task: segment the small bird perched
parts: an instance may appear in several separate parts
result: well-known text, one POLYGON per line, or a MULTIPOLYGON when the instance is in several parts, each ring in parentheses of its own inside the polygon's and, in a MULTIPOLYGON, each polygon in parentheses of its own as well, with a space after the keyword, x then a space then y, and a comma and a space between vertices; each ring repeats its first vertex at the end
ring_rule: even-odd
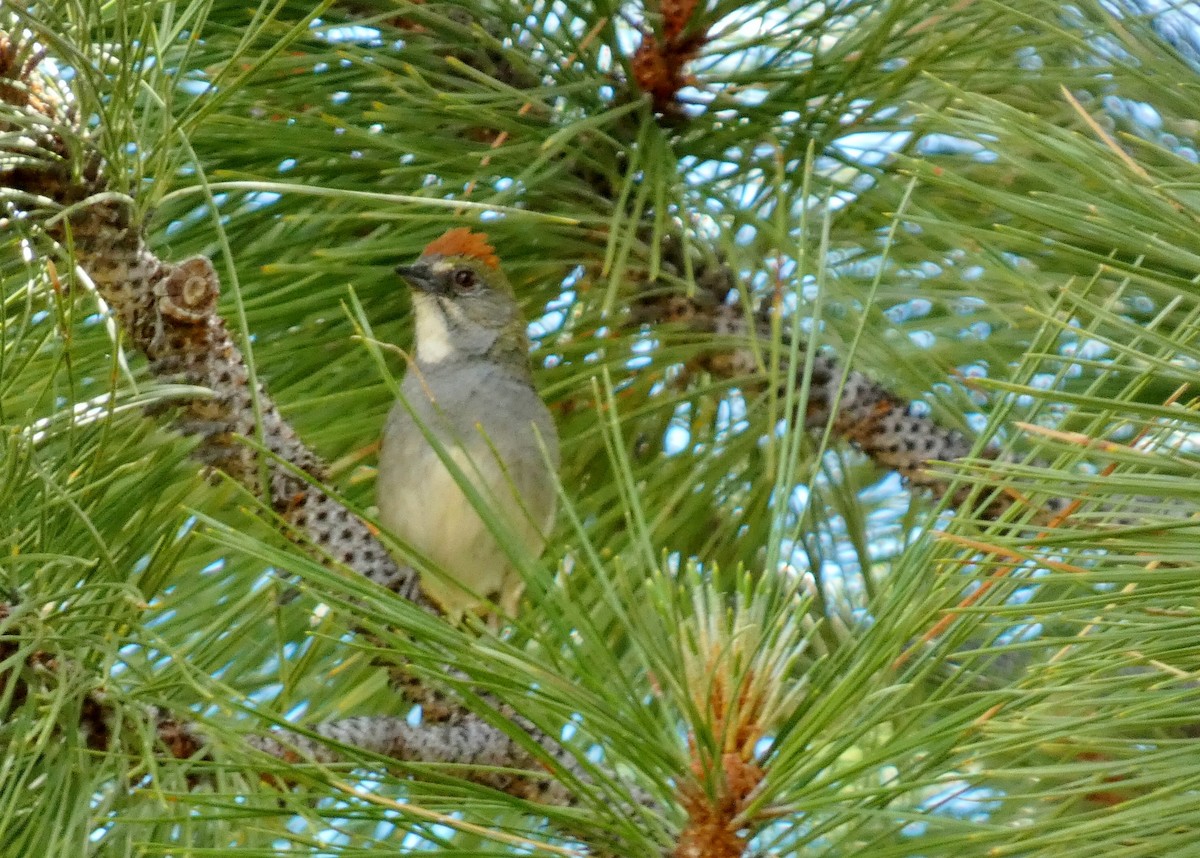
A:
POLYGON ((395 269, 411 285, 415 318, 415 356, 400 386, 404 401, 396 402, 384 428, 376 491, 381 523, 439 566, 446 576, 424 575, 421 588, 454 620, 485 609, 481 597, 514 614, 524 581, 420 428, 423 424, 475 488, 531 552, 540 554, 557 509, 554 476, 559 463, 558 438, 552 418, 533 385, 526 325, 494 251, 484 235, 454 228, 428 245, 416 263, 395 269), (549 452, 548 466, 541 445, 549 452))

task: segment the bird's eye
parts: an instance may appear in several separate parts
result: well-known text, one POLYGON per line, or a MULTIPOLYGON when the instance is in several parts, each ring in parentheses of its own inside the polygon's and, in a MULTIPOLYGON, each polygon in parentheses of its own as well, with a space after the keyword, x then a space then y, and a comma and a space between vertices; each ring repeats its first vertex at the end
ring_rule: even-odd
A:
POLYGON ((476 285, 476 277, 474 272, 466 268, 455 270, 452 275, 455 286, 462 290, 468 290, 472 288, 476 285))

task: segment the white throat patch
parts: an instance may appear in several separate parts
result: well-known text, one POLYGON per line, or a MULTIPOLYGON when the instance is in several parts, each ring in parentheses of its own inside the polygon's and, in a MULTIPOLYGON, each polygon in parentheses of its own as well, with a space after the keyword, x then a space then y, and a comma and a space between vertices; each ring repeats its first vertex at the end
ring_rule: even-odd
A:
POLYGON ((448 302, 444 304, 437 298, 430 298, 431 304, 423 312, 419 312, 416 333, 417 357, 420 362, 428 364, 439 363, 447 358, 454 349, 445 315, 447 313, 457 313, 456 309, 448 302))

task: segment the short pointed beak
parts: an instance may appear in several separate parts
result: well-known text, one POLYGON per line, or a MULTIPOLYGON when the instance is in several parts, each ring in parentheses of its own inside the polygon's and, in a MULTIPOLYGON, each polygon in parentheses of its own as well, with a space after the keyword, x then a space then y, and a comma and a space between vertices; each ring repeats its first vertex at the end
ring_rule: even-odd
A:
POLYGON ((394 270, 414 288, 424 292, 436 292, 436 279, 431 268, 428 264, 419 261, 411 265, 399 265, 394 270))

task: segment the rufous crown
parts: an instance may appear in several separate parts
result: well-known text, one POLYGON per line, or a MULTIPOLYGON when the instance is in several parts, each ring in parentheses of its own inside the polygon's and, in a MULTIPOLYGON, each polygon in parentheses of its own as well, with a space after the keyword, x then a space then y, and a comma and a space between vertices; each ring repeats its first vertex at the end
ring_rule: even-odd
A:
POLYGON ((423 255, 463 256, 475 259, 490 268, 499 268, 499 260, 493 248, 488 242, 488 237, 482 233, 473 233, 467 228, 462 227, 449 230, 424 248, 423 255))

